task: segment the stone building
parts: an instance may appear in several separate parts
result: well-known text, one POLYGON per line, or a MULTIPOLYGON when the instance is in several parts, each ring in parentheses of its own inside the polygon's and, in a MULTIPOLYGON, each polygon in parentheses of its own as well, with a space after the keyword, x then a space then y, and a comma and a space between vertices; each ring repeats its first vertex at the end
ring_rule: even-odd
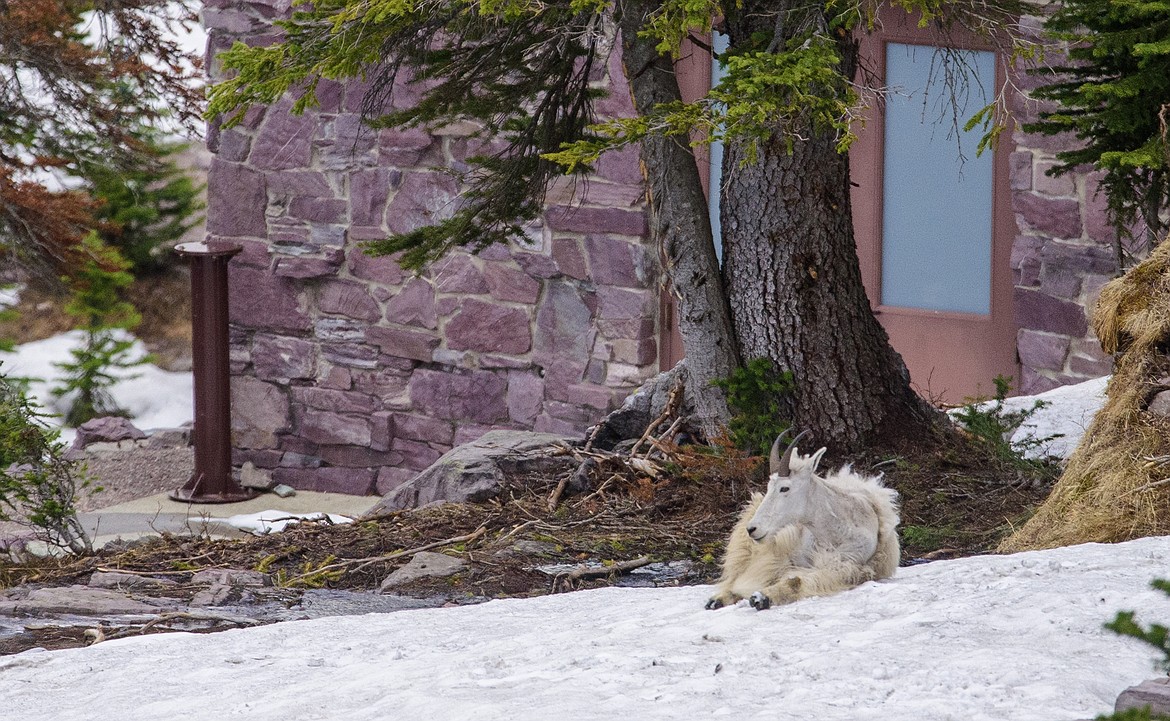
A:
MULTIPOLYGON (((648 241, 642 178, 635 150, 606 155, 587 186, 554 188, 543 218, 517 248, 492 247, 475 256, 455 252, 418 277, 404 273, 392 259, 366 257, 356 244, 418 227, 452 212, 460 189, 454 177, 484 146, 464 127, 423 130, 364 130, 358 121, 363 84, 320 83, 320 107, 298 117, 290 114, 291 99, 251 111, 235 129, 210 129, 208 235, 244 246, 230 268, 234 460, 272 472, 275 479, 298 488, 356 493, 386 493, 456 445, 499 427, 579 434, 649 376, 677 361, 680 349, 655 248, 648 241)), ((1045 176, 1060 142, 1017 132, 993 160, 995 227, 991 264, 988 313, 916 308, 905 314, 878 299, 874 305, 922 389, 960 399, 976 376, 986 390, 995 371, 1016 376, 1027 393, 1103 374, 1111 368, 1087 330, 1086 309, 1117 268, 1093 175, 1054 179, 1045 176), (966 341, 968 356, 991 359, 973 369, 944 367, 966 341), (975 327, 996 327, 985 339, 975 327)), ((859 248, 868 285, 876 298, 881 284, 881 202, 882 135, 874 131, 856 153, 859 248)), ((289 10, 288 0, 206 0, 203 13, 212 55, 236 40, 264 44, 274 39, 270 21, 289 10)), ((612 92, 599 109, 606 116, 632 112, 616 53, 607 66, 612 92)), ((690 58, 684 81, 690 93, 700 92, 712 80, 709 58, 690 58)), ((890 34, 865 41, 875 54, 891 43, 922 42, 891 26, 890 34)), ((1017 110, 1025 119, 1036 110, 1020 98, 1017 110)), ((411 103, 410 87, 402 87, 394 102, 411 103)))

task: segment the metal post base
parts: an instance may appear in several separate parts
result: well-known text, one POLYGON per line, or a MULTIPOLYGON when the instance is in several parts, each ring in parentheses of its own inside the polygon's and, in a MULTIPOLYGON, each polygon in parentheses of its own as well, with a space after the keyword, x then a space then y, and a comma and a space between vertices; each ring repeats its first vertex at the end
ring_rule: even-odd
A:
POLYGON ((183 486, 171 492, 169 496, 172 500, 188 503, 203 503, 210 504, 239 502, 249 500, 258 496, 259 492, 254 489, 239 486, 230 478, 211 483, 205 474, 196 474, 183 486), (221 492, 206 492, 206 488, 222 488, 221 492))

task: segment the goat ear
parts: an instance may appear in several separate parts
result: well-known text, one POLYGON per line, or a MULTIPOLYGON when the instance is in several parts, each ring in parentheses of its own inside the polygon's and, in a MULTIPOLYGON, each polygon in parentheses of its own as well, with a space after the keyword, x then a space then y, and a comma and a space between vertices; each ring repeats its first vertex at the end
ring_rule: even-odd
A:
POLYGON ((812 455, 810 459, 809 466, 812 472, 815 473, 823 456, 827 452, 827 447, 822 447, 812 455))

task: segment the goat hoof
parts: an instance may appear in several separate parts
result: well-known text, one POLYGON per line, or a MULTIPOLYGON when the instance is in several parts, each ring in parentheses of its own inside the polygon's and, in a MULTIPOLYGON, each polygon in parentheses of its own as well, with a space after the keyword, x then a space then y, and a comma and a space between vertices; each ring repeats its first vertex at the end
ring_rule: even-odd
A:
POLYGON ((749 604, 757 610, 764 610, 770 608, 772 602, 770 598, 762 592, 756 591, 749 599, 749 604))
POLYGON ((707 602, 705 606, 705 610, 715 610, 724 607, 724 602, 718 598, 712 596, 707 602))

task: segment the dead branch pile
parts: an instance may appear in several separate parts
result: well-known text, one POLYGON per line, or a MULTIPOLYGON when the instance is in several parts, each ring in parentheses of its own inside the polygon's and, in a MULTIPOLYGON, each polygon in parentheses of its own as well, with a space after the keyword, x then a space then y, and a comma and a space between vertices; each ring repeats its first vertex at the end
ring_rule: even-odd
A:
POLYGON ((1103 288, 1092 323, 1104 350, 1115 355, 1115 372, 1107 390, 1108 400, 1094 420, 1048 499, 1025 525, 1001 544, 1000 550, 1006 552, 1054 547, 1085 542, 1117 542, 1139 537, 1170 533, 1170 410, 1156 399, 1170 388, 1170 242, 1163 242, 1148 259, 1103 288))

